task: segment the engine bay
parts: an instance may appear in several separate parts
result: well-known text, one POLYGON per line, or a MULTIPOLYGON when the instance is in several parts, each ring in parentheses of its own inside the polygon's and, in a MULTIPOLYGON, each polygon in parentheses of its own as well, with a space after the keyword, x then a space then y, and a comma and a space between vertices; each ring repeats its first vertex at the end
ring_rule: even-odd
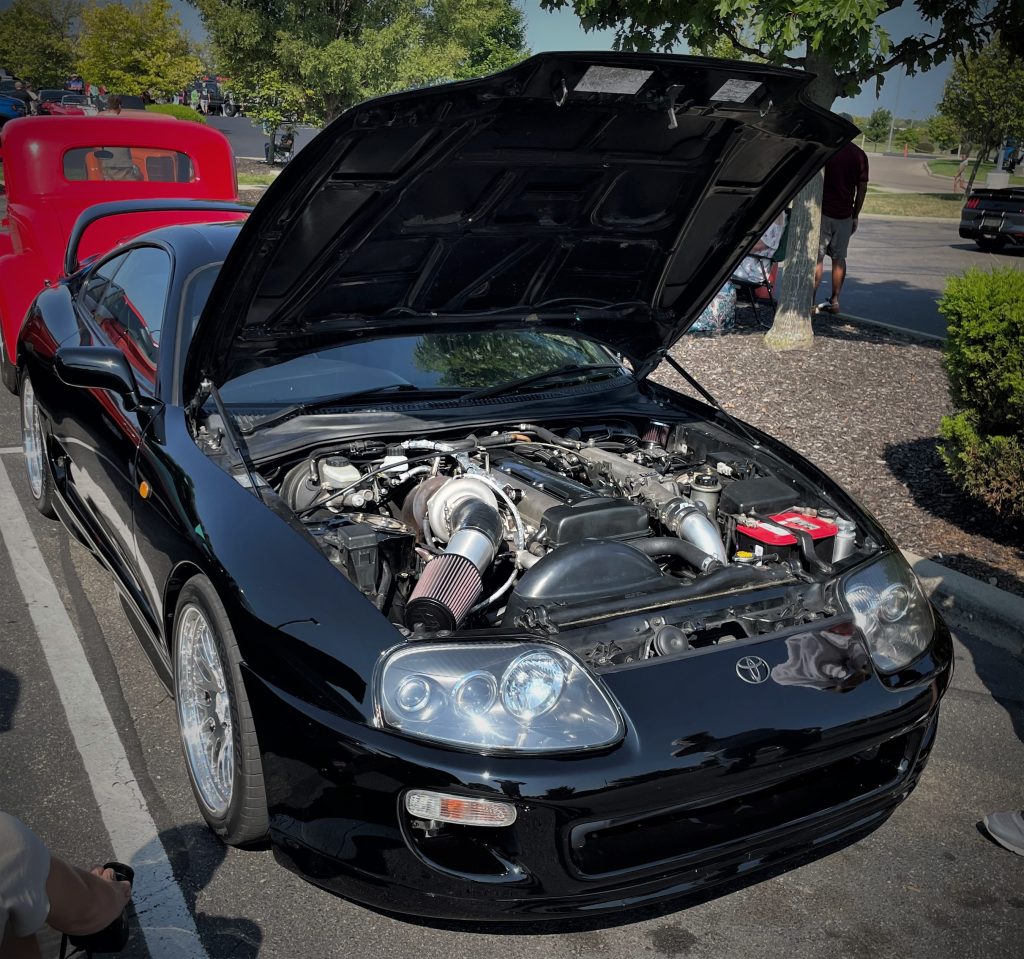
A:
POLYGON ((706 424, 607 419, 595 423, 498 424, 487 433, 414 436, 396 440, 359 439, 316 450, 300 459, 261 464, 260 472, 336 567, 402 632, 415 638, 484 633, 551 637, 597 670, 663 656, 675 656, 800 625, 835 614, 835 575, 881 547, 790 468, 754 444, 706 424))

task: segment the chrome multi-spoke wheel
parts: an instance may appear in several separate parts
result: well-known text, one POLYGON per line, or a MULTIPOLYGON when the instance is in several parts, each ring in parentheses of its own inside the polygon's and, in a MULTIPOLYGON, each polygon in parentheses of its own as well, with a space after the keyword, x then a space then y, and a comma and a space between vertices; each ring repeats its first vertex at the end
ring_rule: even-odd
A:
POLYGON ((232 800, 235 768, 231 703, 223 665, 210 625, 203 611, 197 605, 187 604, 179 614, 176 639, 177 644, 176 681, 179 722, 186 755, 200 799, 216 818, 226 815, 232 800))
POLYGON ((33 386, 30 379, 26 376, 21 389, 22 410, 22 439, 28 474, 30 489, 34 498, 38 499, 42 495, 43 478, 43 440, 33 386))
POLYGON ((227 611, 211 581, 203 575, 195 575, 183 586, 176 603, 173 631, 173 678, 181 738, 191 783, 200 809, 209 826, 230 845, 246 845, 262 841, 268 832, 268 815, 261 754, 241 669, 242 658, 227 611))
POLYGON ((44 436, 39 408, 31 379, 27 374, 22 377, 20 387, 21 405, 22 439, 30 491, 35 506, 44 516, 53 516, 52 497, 52 484, 48 466, 45 460, 44 436))

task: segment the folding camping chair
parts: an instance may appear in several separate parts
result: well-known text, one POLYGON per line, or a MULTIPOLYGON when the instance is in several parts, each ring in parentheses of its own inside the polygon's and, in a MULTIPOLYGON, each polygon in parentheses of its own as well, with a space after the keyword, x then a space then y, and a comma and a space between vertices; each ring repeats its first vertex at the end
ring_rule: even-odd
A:
POLYGON ((767 300, 774 318, 776 307, 774 296, 773 267, 785 260, 788 243, 788 234, 790 222, 790 212, 786 210, 786 218, 785 223, 778 247, 772 256, 768 257, 755 254, 748 254, 756 261, 761 277, 760 281, 750 281, 734 276, 730 279, 738 291, 743 290, 753 309, 754 315, 759 324, 764 326, 760 319, 755 291, 763 287, 767 290, 768 296, 767 300))

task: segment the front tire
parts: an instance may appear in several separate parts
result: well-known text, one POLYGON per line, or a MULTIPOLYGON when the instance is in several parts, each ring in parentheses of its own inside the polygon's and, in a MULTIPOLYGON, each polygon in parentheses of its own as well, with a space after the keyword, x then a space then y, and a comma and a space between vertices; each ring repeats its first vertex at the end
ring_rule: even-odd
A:
POLYGON ((56 516, 53 506, 53 479, 46 456, 46 448, 41 419, 31 380, 27 372, 22 375, 20 384, 22 439, 27 471, 30 494, 34 505, 38 512, 49 519, 56 516))
POLYGON ((173 625, 173 657, 174 691, 182 744, 191 785, 200 809, 210 828, 229 845, 242 846, 262 841, 268 832, 267 802, 260 755, 255 729, 240 669, 241 656, 227 614, 211 582, 199 574, 187 582, 180 594, 173 625))

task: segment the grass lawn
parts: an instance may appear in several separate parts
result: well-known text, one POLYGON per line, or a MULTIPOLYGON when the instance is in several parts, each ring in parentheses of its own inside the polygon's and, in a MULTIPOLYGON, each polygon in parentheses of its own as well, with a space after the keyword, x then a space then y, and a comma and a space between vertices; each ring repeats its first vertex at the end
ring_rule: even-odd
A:
MULTIPOLYGON (((942 176, 954 177, 959 167, 959 161, 952 159, 939 159, 928 161, 928 167, 932 173, 942 176)), ((977 186, 983 187, 986 175, 995 169, 995 165, 991 163, 983 163, 980 167, 975 181, 977 186)), ((1015 186, 1024 185, 1024 177, 1018 176, 1010 176, 1010 184, 1015 186)), ((969 178, 970 172, 974 161, 965 173, 965 179, 969 178)))
POLYGON ((267 186, 271 184, 278 174, 238 174, 238 180, 239 186, 267 186))
POLYGON ((864 213, 888 216, 909 216, 959 218, 964 199, 956 194, 946 193, 925 194, 885 192, 869 187, 863 209, 864 213))

